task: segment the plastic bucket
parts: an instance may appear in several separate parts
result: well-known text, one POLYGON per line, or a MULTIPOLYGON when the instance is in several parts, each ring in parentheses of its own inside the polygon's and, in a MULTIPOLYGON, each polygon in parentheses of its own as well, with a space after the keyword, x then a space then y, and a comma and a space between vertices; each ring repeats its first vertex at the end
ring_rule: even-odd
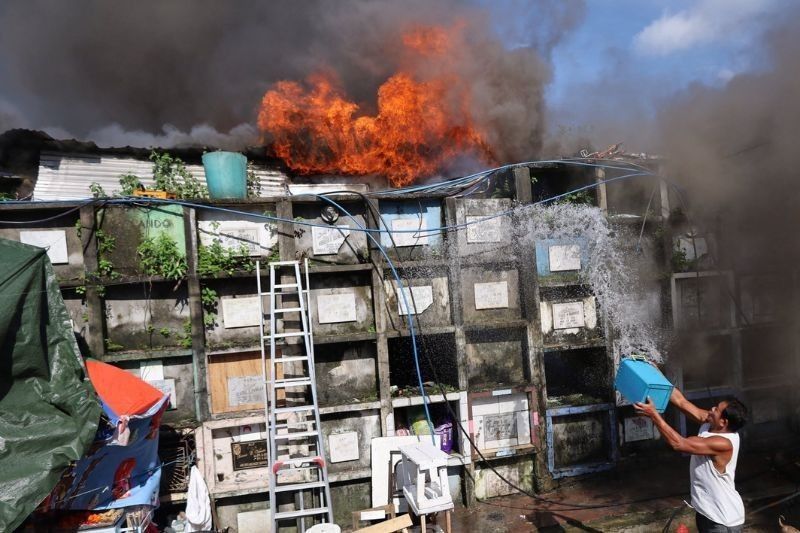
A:
POLYGON ((240 153, 220 151, 206 153, 202 157, 209 194, 212 199, 245 199, 247 195, 247 158, 240 153))
POLYGON ((620 363, 615 382, 615 387, 629 402, 645 402, 647 397, 651 398, 657 410, 663 413, 668 405, 673 386, 659 370, 648 362, 635 358, 625 358, 620 363))

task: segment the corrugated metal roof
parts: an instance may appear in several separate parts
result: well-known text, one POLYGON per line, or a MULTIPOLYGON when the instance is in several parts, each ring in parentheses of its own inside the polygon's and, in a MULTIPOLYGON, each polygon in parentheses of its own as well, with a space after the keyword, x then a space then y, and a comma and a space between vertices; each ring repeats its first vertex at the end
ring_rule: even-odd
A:
MULTIPOLYGON (((52 152, 42 152, 40 158, 38 176, 34 191, 33 199, 38 201, 69 200, 91 197, 90 186, 93 182, 97 183, 110 195, 120 192, 119 175, 130 173, 139 176, 143 184, 147 187, 153 186, 152 171, 152 161, 104 155, 81 155, 52 152)), ((282 172, 275 170, 255 169, 255 173, 261 178, 261 196, 281 196, 286 194, 287 175, 282 172)), ((190 173, 205 185, 204 168, 200 165, 185 165, 190 173)))

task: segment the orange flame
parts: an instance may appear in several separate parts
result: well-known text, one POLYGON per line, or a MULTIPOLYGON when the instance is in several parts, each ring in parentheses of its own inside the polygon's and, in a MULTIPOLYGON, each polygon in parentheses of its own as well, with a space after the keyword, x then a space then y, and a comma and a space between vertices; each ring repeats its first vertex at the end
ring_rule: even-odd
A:
MULTIPOLYGON (((486 163, 492 162, 491 153, 483 135, 473 123, 470 112, 470 96, 466 86, 451 74, 444 74, 422 81, 405 70, 392 75, 377 91, 377 114, 371 116, 359 113, 359 106, 344 95, 331 75, 317 74, 309 78, 306 84, 288 81, 280 81, 264 95, 258 117, 258 126, 271 140, 270 150, 292 169, 300 173, 329 173, 386 176, 394 186, 404 186, 420 178, 434 175, 460 155, 471 154, 486 163)), ((406 33, 402 40, 407 49, 418 56, 446 56, 451 46, 447 32, 441 28, 418 28, 406 33)))

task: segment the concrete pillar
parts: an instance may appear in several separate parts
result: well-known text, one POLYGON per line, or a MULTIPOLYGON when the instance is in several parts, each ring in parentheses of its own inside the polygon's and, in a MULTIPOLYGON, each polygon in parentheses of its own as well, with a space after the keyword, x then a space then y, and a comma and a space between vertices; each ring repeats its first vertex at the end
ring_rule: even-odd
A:
POLYGON ((193 208, 183 207, 183 213, 187 267, 187 283, 192 334, 191 332, 195 410, 195 415, 199 421, 208 420, 210 405, 205 344, 205 330, 199 278, 197 272, 198 245, 196 227, 196 213, 193 208))
POLYGON ((104 313, 103 302, 95 285, 97 281, 96 276, 98 265, 98 255, 96 237, 96 226, 95 209, 93 204, 81 206, 80 212, 81 236, 85 276, 87 283, 85 295, 88 322, 87 326, 86 341, 92 356, 102 359, 105 354, 104 331, 104 313))

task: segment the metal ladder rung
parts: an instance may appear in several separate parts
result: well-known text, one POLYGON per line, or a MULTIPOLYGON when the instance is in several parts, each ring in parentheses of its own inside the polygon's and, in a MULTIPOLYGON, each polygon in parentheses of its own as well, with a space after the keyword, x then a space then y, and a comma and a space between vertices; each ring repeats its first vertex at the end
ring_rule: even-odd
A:
POLYGON ((276 520, 281 520, 294 518, 298 518, 308 516, 312 516, 322 514, 327 514, 329 511, 328 506, 324 507, 300 510, 294 511, 278 512, 273 515, 276 520))
POLYGON ((315 431, 297 432, 281 434, 277 434, 273 437, 277 440, 289 440, 309 437, 319 435, 319 431, 313 430, 315 431))
POLYGON ((325 481, 315 481, 317 482, 300 483, 288 485, 277 485, 273 488, 277 492, 284 492, 293 491, 310 490, 316 488, 320 488, 325 486, 325 481))
POLYGON ((279 261, 270 263, 264 274, 269 274, 269 292, 263 291, 261 262, 256 262, 257 277, 256 282, 259 299, 260 340, 262 363, 262 379, 267 385, 264 409, 268 436, 270 506, 277 511, 271 517, 272 531, 277 531, 279 522, 286 524, 293 520, 300 531, 305 531, 305 517, 320 517, 313 521, 333 522, 327 464, 318 403, 314 363, 313 326, 309 310, 310 290, 308 260, 303 271, 298 261, 279 261), (294 510, 281 512, 277 510, 277 493, 290 494, 301 498, 294 510), (279 485, 278 480, 282 469, 312 475, 308 481, 286 480, 287 484, 279 485), (297 388, 287 393, 297 397, 298 403, 277 407, 276 391, 297 388), (303 445, 305 455, 283 460, 279 459, 279 449, 291 448, 297 445, 303 445), (291 351, 283 358, 276 351, 276 346, 289 344, 288 338, 297 338, 297 347, 303 346, 302 351, 291 351), (309 508, 303 509, 303 491, 317 490, 320 498, 309 508), (283 321, 293 321, 297 318, 301 326, 287 332, 283 321), (280 369, 285 369, 289 377, 278 379, 280 369), (268 381, 265 374, 269 367, 273 378, 268 381), (296 367, 276 365, 299 362, 296 367), (265 308, 265 295, 269 302, 269 310, 265 308), (280 301, 281 296, 287 296, 289 301, 280 301))
POLYGON ((273 382, 273 386, 283 388, 289 387, 304 386, 309 386, 313 384, 311 378, 294 378, 296 379, 284 380, 276 380, 273 382))
POLYGON ((302 406, 284 407, 275 408, 274 410, 275 414, 293 413, 309 411, 314 411, 316 408, 312 405, 306 405, 302 406))
POLYGON ((272 363, 285 363, 301 361, 308 361, 308 356, 286 356, 288 357, 275 358, 272 363))
MULTIPOLYGON (((284 422, 278 423, 274 426, 276 430, 280 430, 287 429, 294 427, 304 426, 307 430, 310 424, 315 424, 315 422, 312 418, 312 420, 307 420, 296 422, 284 422)), ((270 427, 274 427, 271 424, 270 427)))
POLYGON ((293 337, 300 337, 308 334, 305 332, 291 332, 289 333, 285 333, 270 335, 264 335, 264 339, 275 338, 275 339, 293 337))

